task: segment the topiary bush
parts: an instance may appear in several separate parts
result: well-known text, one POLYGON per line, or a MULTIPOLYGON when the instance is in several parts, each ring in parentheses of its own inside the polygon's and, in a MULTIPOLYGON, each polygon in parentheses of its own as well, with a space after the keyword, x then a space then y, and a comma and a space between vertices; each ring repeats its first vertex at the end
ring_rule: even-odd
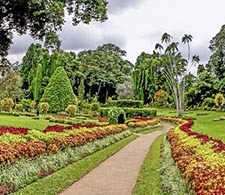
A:
POLYGON ((53 74, 48 84, 40 101, 41 102, 48 102, 49 106, 49 111, 52 112, 56 113, 57 112, 64 111, 67 107, 69 105, 75 105, 77 104, 75 95, 74 95, 72 87, 69 79, 63 67, 58 67, 53 74))
POLYGON ((108 115, 110 124, 111 123, 118 123, 122 124, 124 123, 126 119, 126 115, 123 109, 119 108, 111 108, 113 109, 109 110, 108 115))
POLYGON ((2 107, 2 110, 6 112, 11 112, 14 105, 14 102, 12 98, 4 98, 1 103, 2 107))
POLYGON ((68 105, 68 106, 65 111, 65 112, 69 114, 69 116, 75 116, 75 115, 77 111, 77 106, 75 105, 68 105))
POLYGON ((216 93, 215 99, 215 103, 218 108, 218 110, 222 110, 221 109, 225 103, 225 99, 222 93, 218 93, 217 95, 216 93))
POLYGON ((32 101, 29 99, 23 99, 20 101, 20 105, 21 103, 23 105, 23 109, 26 111, 30 111, 30 105, 32 101))
POLYGON ((15 106, 15 110, 21 112, 23 109, 23 105, 21 104, 16 104, 15 106))
POLYGON ((47 114, 49 109, 49 104, 46 102, 41 102, 39 105, 39 107, 40 113, 45 114, 47 114))
MULTIPOLYGON (((127 118, 131 118, 135 116, 153 117, 155 117, 157 116, 157 110, 150 108, 121 108, 125 111, 126 115, 127 118)), ((100 107, 100 113, 101 117, 108 117, 108 112, 113 108, 106 108, 102 107, 101 109, 100 107)))
POLYGON ((157 106, 161 107, 162 106, 166 106, 168 102, 167 103, 168 97, 168 93, 166 91, 159 89, 161 90, 156 91, 154 95, 154 105, 157 106))

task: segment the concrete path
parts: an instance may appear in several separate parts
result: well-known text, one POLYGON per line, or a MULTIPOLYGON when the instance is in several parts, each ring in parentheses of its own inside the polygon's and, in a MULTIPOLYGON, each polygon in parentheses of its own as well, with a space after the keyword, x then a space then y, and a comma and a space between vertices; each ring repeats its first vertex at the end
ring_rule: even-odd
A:
POLYGON ((142 135, 130 143, 118 152, 103 162, 97 167, 90 172, 59 195, 131 195, 134 187, 136 183, 139 172, 142 164, 149 150, 149 147, 158 136, 168 131, 173 126, 166 124, 163 125, 163 130, 157 131, 146 135, 142 135))

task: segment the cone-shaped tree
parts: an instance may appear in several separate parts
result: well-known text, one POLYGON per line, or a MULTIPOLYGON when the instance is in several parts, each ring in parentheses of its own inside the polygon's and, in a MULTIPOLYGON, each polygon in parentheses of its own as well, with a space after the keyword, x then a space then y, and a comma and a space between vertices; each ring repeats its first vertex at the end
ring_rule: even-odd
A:
POLYGON ((75 105, 76 103, 76 98, 73 92, 70 81, 63 67, 58 67, 53 74, 48 85, 47 86, 40 102, 47 102, 49 105, 49 112, 55 112, 64 111, 67 107, 69 105, 75 105))

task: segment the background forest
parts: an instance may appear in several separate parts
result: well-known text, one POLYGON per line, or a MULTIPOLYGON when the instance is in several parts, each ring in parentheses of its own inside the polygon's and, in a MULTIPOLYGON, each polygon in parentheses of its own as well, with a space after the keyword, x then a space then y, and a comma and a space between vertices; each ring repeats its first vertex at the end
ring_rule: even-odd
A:
POLYGON ((173 92, 172 85, 166 76, 169 69, 168 61, 173 60, 177 70, 173 74, 174 81, 185 85, 183 90, 185 99, 184 100, 186 109, 196 109, 217 110, 223 109, 225 89, 224 85, 225 81, 225 26, 222 26, 221 30, 211 39, 209 47, 213 53, 206 64, 198 64, 199 60, 197 56, 191 56, 190 42, 193 40, 191 35, 182 38, 181 42, 188 45, 188 57, 185 58, 180 51, 178 42, 171 42, 172 36, 166 33, 163 36, 161 41, 167 44, 165 50, 161 44, 157 43, 155 49, 152 54, 142 52, 137 58, 134 65, 126 59, 126 51, 113 44, 110 43, 99 46, 94 50, 81 51, 77 54, 60 49, 60 43, 56 33, 52 32, 47 35, 43 44, 31 44, 23 59, 21 64, 11 64, 5 57, 1 58, 1 69, 0 86, 1 88, 0 99, 11 98, 17 103, 27 104, 33 100, 38 105, 53 74, 58 67, 63 67, 69 79, 73 91, 80 102, 91 102, 95 97, 101 104, 111 99, 132 99, 143 100, 145 104, 158 107, 176 107, 176 103, 173 92), (197 66, 197 76, 191 73, 192 64, 197 66), (180 75, 184 76, 179 82, 180 75))

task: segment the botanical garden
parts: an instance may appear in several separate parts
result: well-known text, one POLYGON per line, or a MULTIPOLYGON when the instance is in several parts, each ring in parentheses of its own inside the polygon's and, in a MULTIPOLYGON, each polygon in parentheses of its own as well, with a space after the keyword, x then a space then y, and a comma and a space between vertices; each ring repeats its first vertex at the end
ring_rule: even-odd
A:
POLYGON ((85 186, 82 192, 76 190, 76 183, 89 178, 89 174, 94 174, 93 170, 100 168, 101 172, 99 179, 110 170, 115 177, 109 178, 109 185, 106 180, 99 186, 110 185, 109 194, 160 195, 221 195, 225 194, 225 67, 225 24, 212 38, 209 45, 205 46, 210 48, 211 56, 206 64, 201 64, 199 56, 192 53, 191 43, 193 39, 193 35, 185 34, 177 40, 171 35, 165 32, 154 46, 152 53, 141 52, 133 63, 126 59, 127 52, 114 43, 105 43, 90 50, 83 50, 77 53, 62 49, 61 42, 57 33, 64 24, 65 12, 72 16, 74 25, 81 23, 89 24, 93 20, 103 22, 107 20, 107 0, 87 1, 60 0, 47 1, 19 1, 15 3, 5 0, 0 5, 0 159, 0 195, 12 194, 17 195, 63 195, 70 194, 65 190, 73 190, 71 194, 103 194, 104 188, 85 186), (31 44, 20 62, 12 64, 7 57, 15 31, 21 35, 27 33, 42 42, 31 44), (113 166, 121 166, 124 164, 121 174, 125 179, 121 179, 129 190, 126 194, 113 182, 120 179, 114 171, 113 166), (126 157, 122 156, 126 161, 116 161, 112 159, 130 147, 131 152, 126 157), (109 170, 101 167, 103 163, 107 163, 111 158, 114 163, 109 170), (129 177, 127 171, 133 172, 134 178, 134 185, 128 184, 129 177), (134 171, 127 162, 133 163, 136 158, 140 161, 137 167, 134 171), (146 150, 144 154, 141 142, 145 144, 146 150), (93 193, 84 193, 89 188, 93 193), (139 159, 139 152, 144 155, 139 159), (193 68, 197 70, 195 75, 193 68), (111 188, 117 189, 111 192, 111 188))

